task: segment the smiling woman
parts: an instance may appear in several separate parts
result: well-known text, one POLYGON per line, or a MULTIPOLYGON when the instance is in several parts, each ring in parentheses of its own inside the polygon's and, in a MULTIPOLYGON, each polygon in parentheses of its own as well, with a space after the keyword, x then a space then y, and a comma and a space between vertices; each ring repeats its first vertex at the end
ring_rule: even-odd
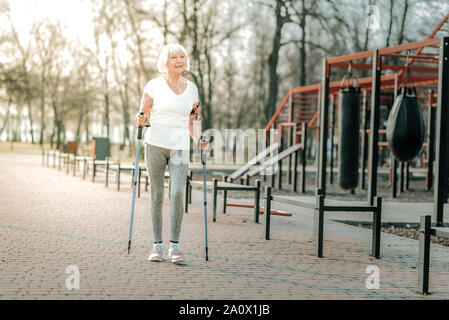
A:
MULTIPOLYGON (((167 164, 170 178, 170 217, 171 222, 170 235, 170 245, 167 258, 174 263, 185 263, 185 258, 179 248, 178 244, 183 214, 183 195, 190 155, 190 145, 189 136, 196 140, 193 130, 193 120, 199 106, 198 87, 193 83, 182 76, 183 72, 188 69, 190 64, 187 52, 181 44, 169 44, 162 49, 157 64, 158 71, 164 74, 149 81, 144 89, 139 112, 136 116, 136 126, 142 126, 150 116, 151 126, 145 137, 145 159, 150 178, 151 193, 151 210, 153 226, 153 236, 154 246, 148 259, 155 262, 163 261, 162 230, 162 206, 164 195, 164 177, 167 164), (191 110, 195 110, 193 116, 191 110)), ((207 142, 201 147, 206 148, 207 142)))

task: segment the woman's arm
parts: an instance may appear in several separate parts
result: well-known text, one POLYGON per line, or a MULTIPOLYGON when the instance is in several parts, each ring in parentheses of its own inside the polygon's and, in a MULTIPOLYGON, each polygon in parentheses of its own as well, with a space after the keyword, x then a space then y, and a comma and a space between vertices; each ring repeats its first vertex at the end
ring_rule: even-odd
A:
MULTIPOLYGON (((195 135, 196 134, 198 134, 198 132, 194 132, 194 127, 193 122, 199 114, 199 102, 194 105, 192 110, 195 110, 195 113, 189 115, 189 132, 190 136, 193 140, 195 145, 197 144, 200 137, 195 135)), ((203 150, 207 149, 208 143, 208 141, 202 141, 201 145, 201 149, 203 150)))
POLYGON ((194 129, 193 126, 193 121, 195 120, 196 116, 197 115, 190 115, 189 118, 189 132, 190 136, 194 141, 196 144, 197 137, 195 137, 193 130, 194 129))
POLYGON ((192 110, 189 116, 189 131, 190 137, 194 140, 195 144, 197 142, 196 140, 200 137, 195 137, 195 135, 193 131, 194 130, 193 126, 193 122, 197 117, 199 114, 199 102, 198 102, 193 105, 192 110))
POLYGON ((144 94, 141 101, 139 109, 139 114, 136 115, 136 124, 137 126, 141 126, 145 124, 146 120, 147 120, 151 110, 153 102, 153 99, 146 93, 144 93, 144 94), (140 111, 144 113, 144 116, 140 115, 140 111))
POLYGON ((148 118, 149 113, 150 113, 153 102, 153 99, 146 93, 144 93, 140 105, 140 112, 144 112, 145 116, 146 117, 148 118))

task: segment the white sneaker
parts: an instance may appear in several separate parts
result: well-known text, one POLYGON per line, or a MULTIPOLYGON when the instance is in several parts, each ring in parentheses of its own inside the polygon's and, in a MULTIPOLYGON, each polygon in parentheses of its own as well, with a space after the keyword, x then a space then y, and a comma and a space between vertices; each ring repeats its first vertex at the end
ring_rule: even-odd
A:
POLYGON ((163 251, 163 247, 162 243, 155 243, 153 246, 153 248, 150 255, 149 256, 148 260, 151 261, 156 262, 160 262, 164 259, 162 257, 163 251))
POLYGON ((173 263, 177 264, 181 264, 185 263, 186 260, 184 256, 181 252, 177 243, 170 243, 170 245, 168 253, 168 259, 173 263))

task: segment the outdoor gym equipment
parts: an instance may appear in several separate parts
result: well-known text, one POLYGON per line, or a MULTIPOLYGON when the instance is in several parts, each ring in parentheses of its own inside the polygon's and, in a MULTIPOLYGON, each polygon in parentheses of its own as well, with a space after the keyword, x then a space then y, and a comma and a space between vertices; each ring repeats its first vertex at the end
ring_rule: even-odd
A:
POLYGON ((356 78, 352 76, 351 67, 351 63, 348 72, 343 79, 340 86, 338 115, 339 143, 338 161, 339 171, 339 183, 342 189, 351 190, 356 189, 358 182, 359 133, 360 111, 360 97, 361 95, 360 86, 356 78))
POLYGON ((403 87, 401 90, 401 94, 397 96, 392 109, 389 115, 387 123, 387 128, 386 132, 388 144, 394 155, 399 161, 409 161, 416 157, 421 149, 425 135, 425 127, 420 107, 416 95, 416 88, 409 88, 403 87))

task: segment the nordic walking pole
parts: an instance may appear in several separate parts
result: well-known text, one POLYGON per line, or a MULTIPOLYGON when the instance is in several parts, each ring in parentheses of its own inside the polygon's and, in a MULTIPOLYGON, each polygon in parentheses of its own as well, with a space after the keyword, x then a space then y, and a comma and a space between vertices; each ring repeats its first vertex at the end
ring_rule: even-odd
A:
MULTIPOLYGON (((135 199, 137 180, 139 160, 140 147, 140 143, 142 138, 142 134, 143 126, 139 126, 138 128, 137 141, 137 148, 135 166, 133 182, 133 192, 132 199, 131 216, 129 233, 128 250, 128 254, 130 253, 132 234, 133 223, 134 211, 135 203, 135 199)), ((144 115, 144 113, 140 111, 140 115, 144 115)))
POLYGON ((207 202, 206 181, 206 154, 205 150, 202 150, 201 147, 203 141, 207 141, 205 137, 201 135, 199 143, 199 147, 201 151, 201 159, 203 166, 203 178, 204 182, 203 186, 204 194, 204 209, 205 229, 205 252, 206 256, 205 257, 206 261, 208 261, 208 246, 207 225, 207 202))

